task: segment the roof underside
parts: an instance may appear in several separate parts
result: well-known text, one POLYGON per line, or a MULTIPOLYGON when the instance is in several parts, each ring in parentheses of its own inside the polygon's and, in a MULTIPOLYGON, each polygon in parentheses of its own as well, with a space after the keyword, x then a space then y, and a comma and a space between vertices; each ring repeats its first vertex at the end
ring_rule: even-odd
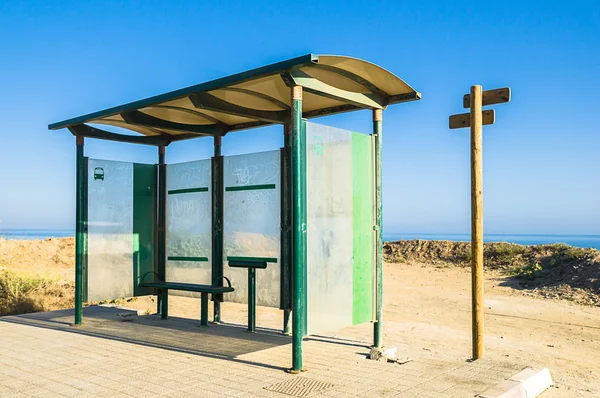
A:
POLYGON ((204 136, 222 136, 228 132, 273 124, 289 123, 291 103, 290 86, 303 86, 302 110, 304 119, 361 109, 383 109, 391 104, 420 99, 420 94, 398 77, 377 65, 350 57, 311 54, 182 89, 49 125, 52 130, 68 127, 73 134, 84 136, 157 145, 167 145, 173 141, 204 136), (131 136, 106 132, 89 124, 115 126, 139 133, 131 136))

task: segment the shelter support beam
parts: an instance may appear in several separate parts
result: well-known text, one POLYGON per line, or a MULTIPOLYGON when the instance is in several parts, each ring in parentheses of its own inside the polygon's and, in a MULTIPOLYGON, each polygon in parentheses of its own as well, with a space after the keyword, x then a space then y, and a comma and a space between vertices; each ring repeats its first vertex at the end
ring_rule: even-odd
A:
POLYGON ((284 102, 277 99, 273 97, 257 91, 242 88, 234 87, 224 87, 219 90, 235 92, 250 95, 260 99, 262 99, 270 102, 285 110, 289 111, 292 108, 284 102))
POLYGON ((245 107, 228 102, 208 93, 197 93, 189 96, 189 99, 196 108, 238 116, 245 117, 261 121, 272 123, 284 123, 289 120, 289 114, 286 110, 278 111, 271 111, 254 109, 245 107))
POLYGON ((139 111, 130 111, 121 113, 121 117, 129 124, 136 125, 158 129, 166 129, 182 131, 195 134, 202 136, 218 134, 223 133, 225 128, 222 124, 195 125, 179 123, 167 120, 161 119, 139 111))
MULTIPOLYGON (((158 277, 161 282, 165 282, 166 274, 166 199, 167 195, 166 172, 166 164, 165 160, 166 150, 165 146, 159 146, 158 151, 158 200, 157 219, 158 240, 157 244, 158 248, 158 277)), ((163 320, 168 318, 168 289, 161 289, 158 294, 158 310, 163 320)))
POLYGON ((138 144, 142 144, 158 146, 166 146, 172 141, 171 137, 162 135, 152 136, 136 136, 113 133, 94 127, 83 124, 69 126, 69 130, 75 135, 77 136, 101 139, 120 142, 124 142, 138 144))
POLYGON ((373 129, 375 158, 375 209, 376 207, 375 239, 376 243, 375 248, 375 257, 376 295, 375 299, 376 305, 376 320, 374 324, 374 347, 382 347, 383 333, 382 315, 383 295, 383 273, 382 240, 382 225, 383 221, 382 212, 383 208, 382 203, 382 110, 373 110, 373 129))
POLYGON ((302 94, 303 90, 301 86, 293 86, 291 90, 292 109, 291 114, 292 140, 292 189, 293 195, 292 206, 293 210, 292 229, 293 237, 292 284, 293 290, 292 327, 292 367, 291 372, 295 373, 303 371, 303 362, 302 343, 304 332, 304 319, 305 315, 304 300, 305 293, 304 286, 304 273, 306 254, 306 183, 305 146, 305 136, 302 117, 302 94))
POLYGON ((292 306, 292 242, 291 228, 292 217, 291 204, 292 200, 291 179, 291 141, 292 137, 291 132, 292 129, 290 124, 284 124, 284 146, 281 151, 281 222, 280 250, 281 256, 281 300, 280 307, 283 311, 283 328, 282 332, 287 335, 291 334, 290 318, 292 306))
POLYGON ((471 228, 472 240, 471 244, 472 304, 472 328, 473 360, 483 358, 484 352, 483 340, 484 336, 483 282, 483 213, 482 190, 482 126, 483 122, 482 109, 482 85, 471 86, 470 95, 470 105, 471 111, 470 116, 471 138, 471 201, 472 223, 471 228))
POLYGON ((84 160, 84 136, 76 136, 76 253, 75 276, 75 306, 74 325, 82 325, 83 305, 83 265, 85 253, 84 236, 85 224, 84 215, 85 197, 87 194, 84 189, 85 185, 84 160))
POLYGON ((343 90, 325 83, 298 69, 294 69, 280 73, 282 78, 286 84, 291 87, 297 86, 301 86, 304 91, 317 95, 332 99, 361 108, 382 109, 388 105, 389 99, 378 94, 372 93, 367 94, 359 93, 343 90))
MULTIPOLYGON (((212 160, 212 262, 212 267, 211 271, 212 279, 212 286, 222 286, 223 276, 223 227, 222 223, 223 217, 223 186, 224 188, 223 177, 222 136, 214 136, 214 156, 212 160)), ((212 294, 213 306, 213 323, 221 323, 221 303, 223 300, 223 294, 212 294)))

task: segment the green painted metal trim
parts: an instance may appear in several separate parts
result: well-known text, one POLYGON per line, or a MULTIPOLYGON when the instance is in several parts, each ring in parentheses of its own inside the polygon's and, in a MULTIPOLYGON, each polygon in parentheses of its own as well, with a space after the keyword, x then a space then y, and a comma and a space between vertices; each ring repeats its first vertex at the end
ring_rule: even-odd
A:
MULTIPOLYGON (((167 167, 165 163, 165 153, 159 150, 158 175, 157 225, 158 233, 158 241, 157 243, 159 248, 158 261, 158 269, 157 273, 160 281, 166 281, 166 211, 167 189, 167 167)), ((159 300, 161 319, 168 319, 168 290, 162 289, 159 293, 159 300)))
POLYGON ((207 293, 212 294, 219 292, 233 292, 234 288, 229 286, 225 287, 214 287, 210 285, 194 284, 190 283, 168 282, 144 282, 139 284, 144 287, 153 287, 159 289, 170 290, 174 290, 196 292, 203 292, 207 293))
POLYGON ((197 125, 187 124, 174 122, 167 120, 161 119, 139 111, 128 111, 120 114, 127 124, 142 126, 157 129, 166 129, 183 131, 196 134, 202 136, 218 134, 222 134, 226 132, 226 128, 222 125, 213 124, 197 125))
POLYGON ((138 287, 142 277, 147 274, 154 272, 155 264, 155 255, 154 251, 155 243, 155 237, 154 233, 155 225, 154 213, 155 209, 156 186, 155 175, 155 165, 139 164, 133 163, 133 223, 134 245, 134 284, 134 296, 142 296, 155 294, 155 289, 138 287))
POLYGON ((375 176, 375 197, 376 219, 377 224, 375 253, 376 263, 376 320, 374 324, 374 347, 383 347, 382 337, 383 338, 382 314, 383 302, 383 267, 382 244, 383 221, 382 188, 382 121, 373 121, 375 176))
POLYGON ((75 135, 80 136, 107 140, 121 142, 160 146, 167 146, 173 140, 168 136, 136 136, 113 133, 94 127, 83 124, 77 125, 69 126, 69 130, 75 135))
POLYGON ((268 264, 268 263, 264 261, 244 261, 230 260, 232 261, 228 261, 228 263, 229 267, 236 268, 243 268, 266 269, 268 264))
POLYGON ((210 188, 206 187, 199 187, 195 188, 189 188, 183 189, 169 190, 168 193, 169 195, 180 194, 192 193, 203 192, 208 192, 210 188))
POLYGON ((276 111, 259 110, 257 109, 249 108, 231 103, 221 99, 211 94, 205 92, 203 93, 190 94, 189 99, 196 108, 216 112, 243 117, 245 117, 271 123, 286 123, 289 119, 289 114, 286 110, 276 111))
POLYGON ((201 325, 204 326, 208 326, 208 293, 202 292, 201 295, 201 325))
POLYGON ((76 148, 76 250, 75 273, 75 307, 74 322, 77 326, 82 324, 83 308, 83 265, 85 253, 84 244, 84 226, 85 222, 84 218, 85 196, 85 181, 86 177, 84 173, 84 145, 82 139, 81 143, 77 143, 76 148))
POLYGON ((274 184, 262 184, 260 185, 235 186, 227 187, 225 189, 226 192, 242 191, 259 190, 263 190, 276 189, 276 185, 274 184))
POLYGON ((227 261, 242 261, 253 262, 251 261, 257 262, 278 263, 278 258, 259 257, 237 256, 227 256, 227 261))
POLYGON ((302 169, 301 178, 301 188, 302 212, 303 232, 304 230, 302 245, 302 275, 303 285, 302 289, 303 305, 303 318, 302 329, 303 337, 306 337, 308 333, 308 290, 307 245, 308 238, 307 237, 308 232, 307 217, 307 156, 306 121, 303 119, 301 123, 301 135, 302 139, 300 148, 302 169))
POLYGON ((70 126, 87 122, 92 120, 119 114, 126 111, 139 109, 168 101, 186 97, 194 93, 212 91, 220 88, 242 83, 246 81, 278 73, 293 67, 301 67, 318 62, 318 56, 311 54, 301 56, 247 71, 211 81, 177 90, 140 100, 107 109, 51 124, 47 127, 51 130, 55 130, 70 126))
POLYGON ((373 231, 374 211, 372 153, 372 137, 364 134, 352 132, 352 211, 353 233, 352 257, 353 269, 353 293, 352 297, 353 305, 352 320, 353 324, 358 324, 373 321, 373 315, 374 291, 373 287, 374 267, 374 252, 373 231))
POLYGON ((304 148, 305 136, 302 117, 302 100, 298 99, 292 101, 292 186, 293 198, 292 202, 293 214, 293 259, 292 266, 293 278, 292 342, 292 372, 300 372, 303 368, 303 358, 302 341, 305 330, 305 284, 306 236, 306 169, 304 148))
POLYGON ((83 297, 82 299, 84 303, 88 301, 88 288, 89 284, 88 279, 88 211, 88 199, 89 195, 88 184, 89 157, 84 157, 84 183, 83 216, 84 223, 83 228, 83 236, 84 240, 83 249, 84 251, 82 269, 83 275, 82 279, 83 285, 82 287, 83 291, 83 297))
MULTIPOLYGON (((280 309, 287 310, 292 310, 292 228, 291 224, 292 220, 291 197, 291 139, 290 135, 286 135, 284 139, 284 148, 281 149, 281 211, 280 218, 281 222, 280 241, 281 272, 280 277, 280 309)), ((286 328, 287 322, 284 322, 284 331, 286 328)))
MULTIPOLYGON (((211 160, 212 184, 212 209, 211 213, 212 231, 212 247, 211 284, 214 286, 222 286, 224 270, 223 259, 223 214, 224 204, 223 159, 221 152, 221 138, 214 138, 214 156, 211 160)), ((221 303, 223 300, 223 294, 213 294, 211 296, 213 303, 213 321, 217 323, 221 321, 221 303)))
POLYGON ((248 268, 248 325, 247 332, 255 332, 256 326, 256 268, 248 268))
POLYGON ((209 261, 208 257, 203 257, 183 256, 169 256, 166 258, 170 261, 174 261, 195 262, 207 262, 209 261))
MULTIPOLYGON (((159 245, 160 239, 159 240, 158 201, 159 177, 159 168, 158 164, 154 164, 154 184, 158 193, 154 196, 153 209, 153 235, 155 244, 154 247, 154 275, 157 276, 159 271, 159 265, 160 249, 159 245)), ((160 292, 155 289, 155 293, 153 293, 157 295, 157 313, 160 314, 162 304, 161 299, 160 292)), ((161 158, 159 154, 159 160, 161 158)))

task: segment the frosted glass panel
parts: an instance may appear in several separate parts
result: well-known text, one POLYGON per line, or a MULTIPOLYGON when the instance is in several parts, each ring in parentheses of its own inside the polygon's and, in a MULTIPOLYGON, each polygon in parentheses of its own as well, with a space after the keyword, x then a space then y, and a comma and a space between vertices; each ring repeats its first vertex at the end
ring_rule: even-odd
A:
POLYGON ((353 307, 353 228, 352 210, 353 206, 352 171, 352 132, 312 123, 306 123, 307 193, 307 317, 309 334, 329 331, 352 325, 353 307))
POLYGON ((89 159, 88 168, 88 263, 87 267, 88 291, 88 301, 98 301, 133 296, 133 163, 89 159))
POLYGON ((228 267, 227 257, 240 257, 265 258, 270 259, 267 268, 256 270, 256 283, 257 305, 275 307, 279 307, 280 301, 280 151, 273 151, 228 157, 224 158, 224 252, 225 258, 224 275, 231 279, 235 292, 225 296, 225 300, 241 303, 247 303, 247 270, 228 267))
MULTIPOLYGON (((212 255, 211 230, 211 159, 167 165, 167 232, 166 241, 167 247, 166 280, 172 282, 211 284, 211 259, 212 255)), ((188 292, 173 292, 173 294, 194 295, 188 292)))

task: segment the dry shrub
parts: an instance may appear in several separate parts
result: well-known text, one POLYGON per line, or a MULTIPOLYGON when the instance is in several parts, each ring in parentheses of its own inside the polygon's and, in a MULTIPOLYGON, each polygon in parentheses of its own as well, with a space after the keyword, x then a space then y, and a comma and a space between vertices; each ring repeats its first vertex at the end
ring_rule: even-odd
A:
POLYGON ((52 310, 71 307, 73 304, 73 287, 72 283, 60 282, 58 279, 47 276, 34 274, 18 273, 10 270, 0 270, 0 316, 52 310))

